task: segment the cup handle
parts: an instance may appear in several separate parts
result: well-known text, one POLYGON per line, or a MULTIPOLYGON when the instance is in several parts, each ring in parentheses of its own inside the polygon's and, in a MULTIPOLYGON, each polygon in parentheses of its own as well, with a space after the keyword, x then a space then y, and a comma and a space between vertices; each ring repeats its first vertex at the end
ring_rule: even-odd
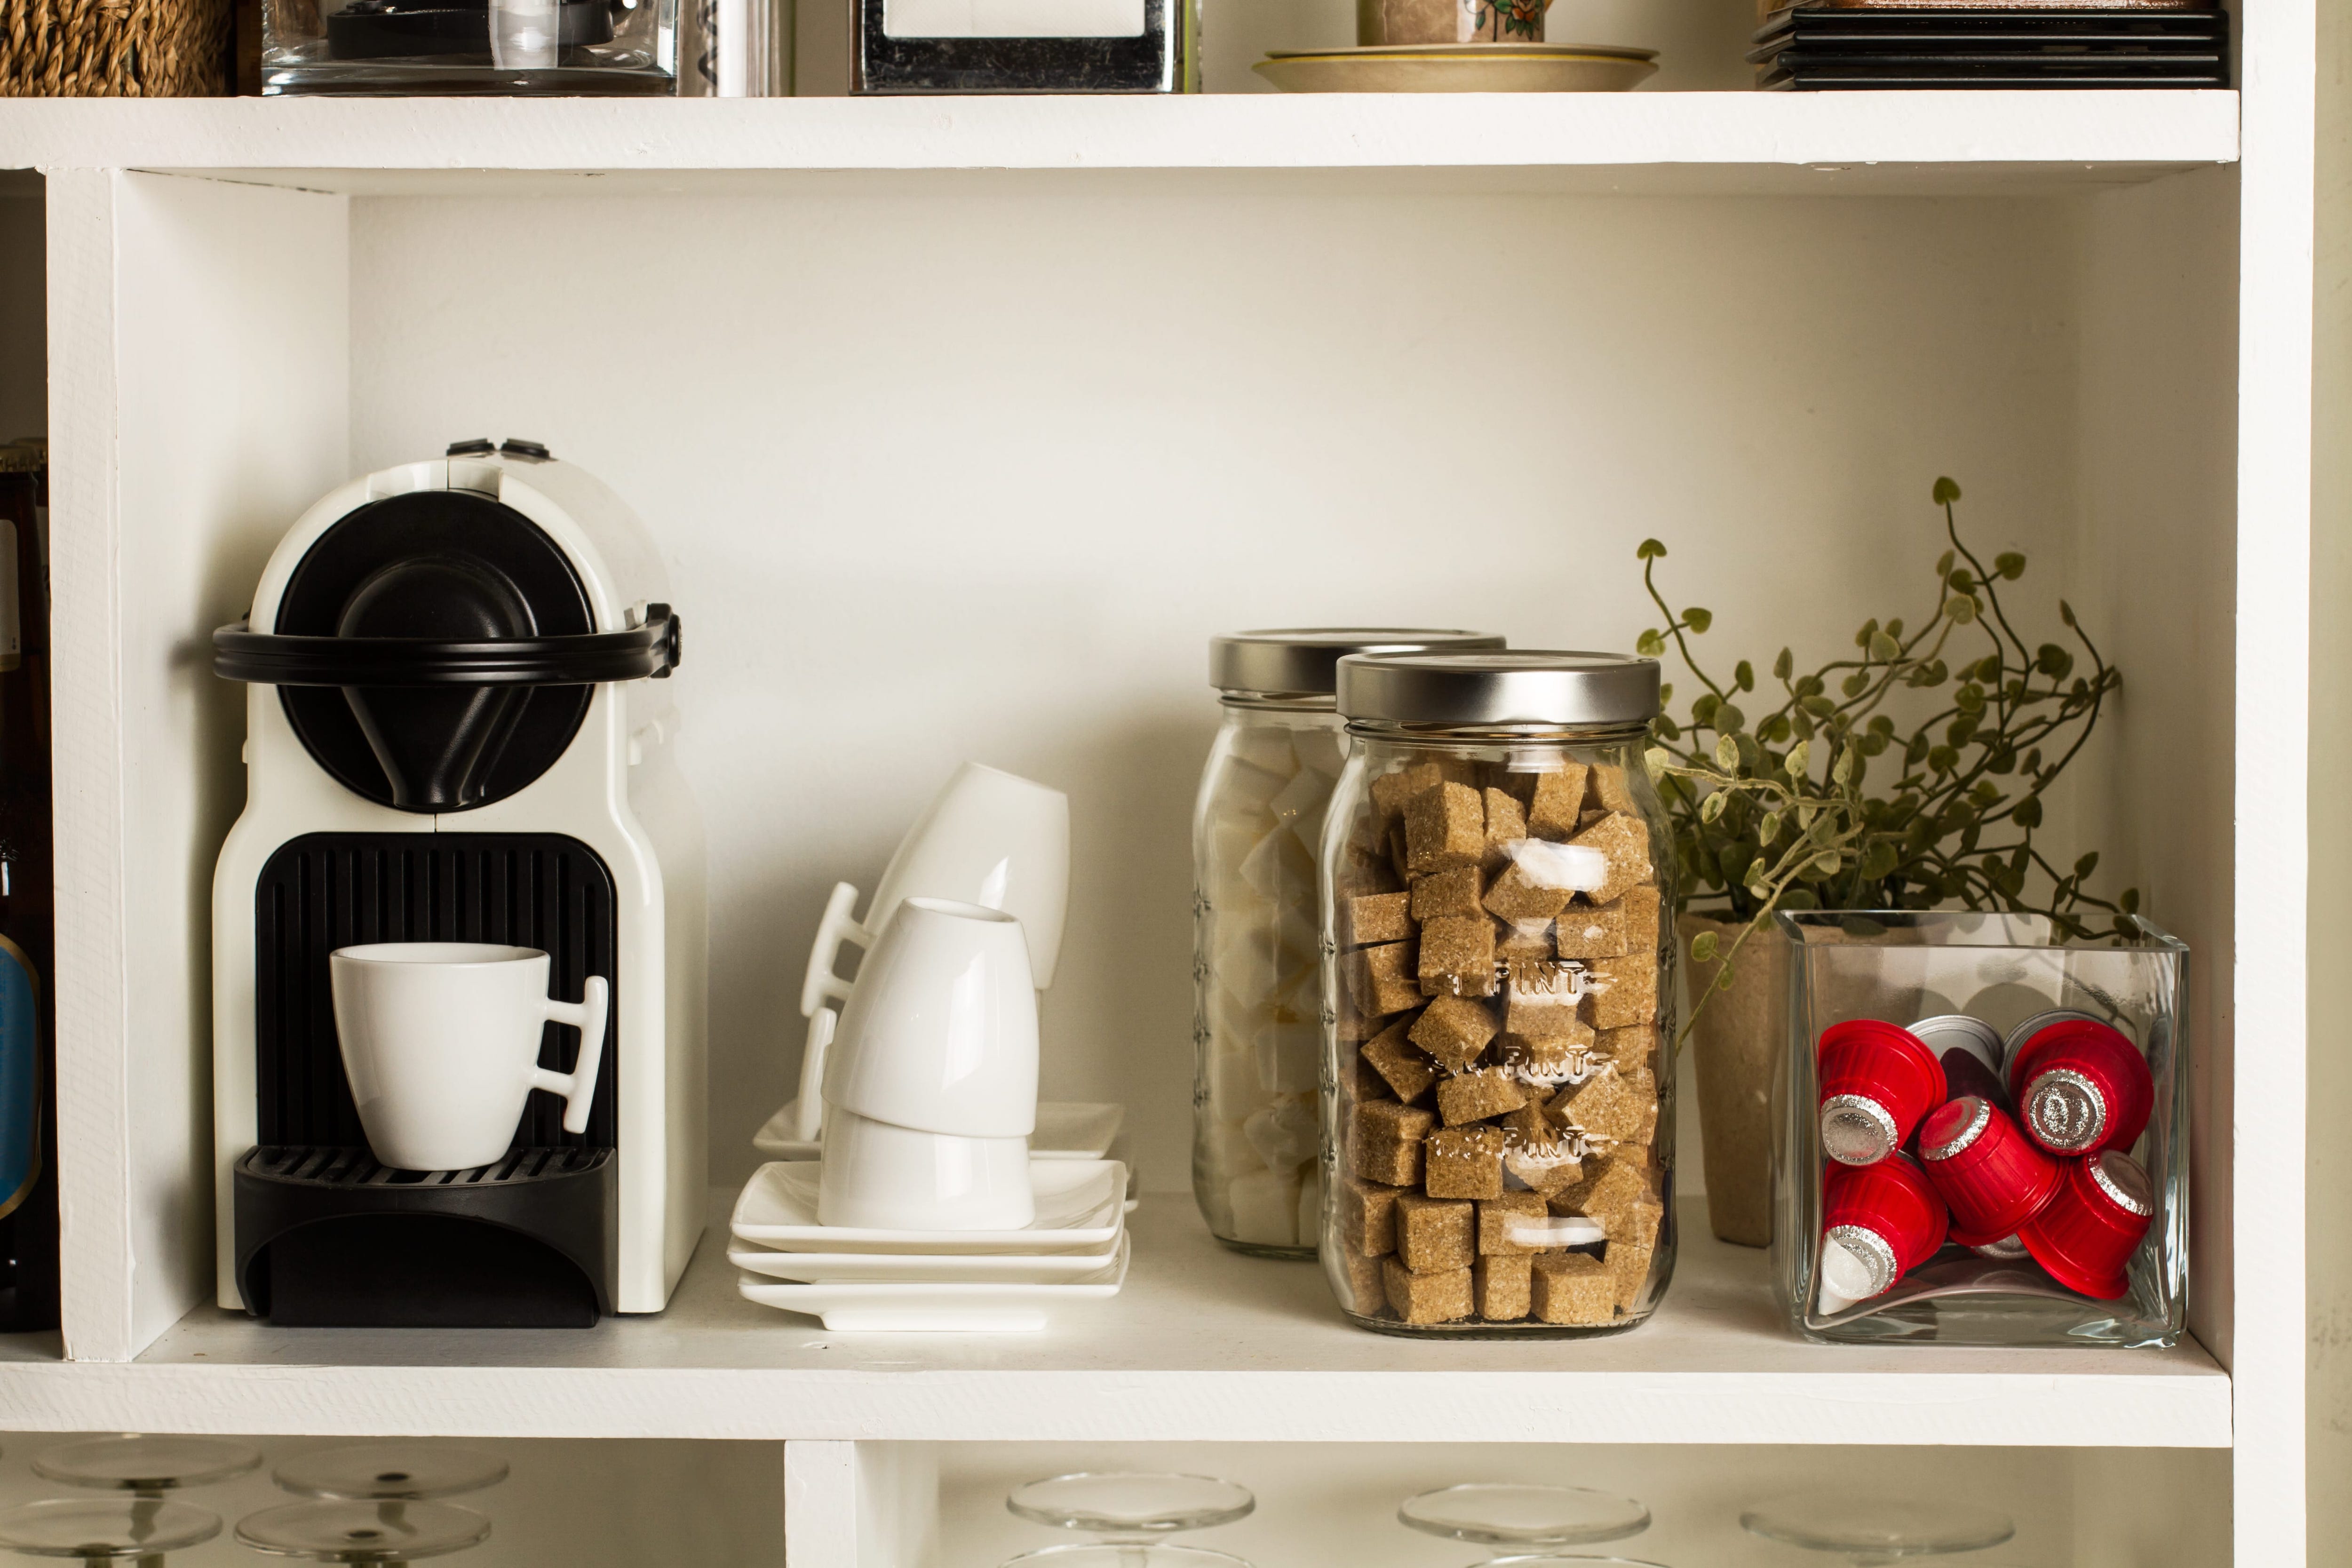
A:
POLYGON ((608 1016, 609 986, 604 976, 590 975, 585 981, 583 1003, 574 1004, 547 999, 545 1016, 550 1021, 580 1028, 582 1041, 574 1069, 570 1075, 534 1068, 531 1086, 562 1096, 567 1103, 562 1123, 565 1131, 576 1134, 586 1131, 603 1052, 608 1016))
POLYGON ((820 1007, 810 1016, 800 1074, 793 1137, 801 1142, 814 1142, 819 1137, 822 1119, 822 1088, 828 1048, 834 1037, 839 1016, 830 1007, 820 1007))
POLYGON ((801 999, 801 1011, 804 1016, 812 1016, 825 1004, 845 1002, 850 994, 851 984, 838 977, 834 965, 843 941, 854 942, 862 948, 870 945, 871 938, 851 914, 859 895, 854 885, 837 882, 830 896, 809 956, 801 999))

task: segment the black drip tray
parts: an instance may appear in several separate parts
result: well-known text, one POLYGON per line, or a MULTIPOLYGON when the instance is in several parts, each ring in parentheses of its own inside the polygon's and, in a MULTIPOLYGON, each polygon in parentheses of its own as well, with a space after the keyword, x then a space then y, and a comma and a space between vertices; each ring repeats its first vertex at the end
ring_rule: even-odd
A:
POLYGON ((263 1180, 341 1188, 393 1187, 429 1188, 474 1187, 567 1178, 584 1174, 610 1162, 612 1149, 550 1147, 513 1149, 498 1163, 458 1170, 418 1173, 384 1166, 365 1147, 265 1146, 251 1150, 238 1164, 237 1171, 263 1180))
POLYGON ((617 1257, 617 1163, 610 1147, 525 1147, 492 1164, 461 1171, 412 1172, 386 1168, 362 1146, 266 1145, 250 1150, 235 1165, 234 1203, 238 1279, 248 1310, 288 1326, 436 1327, 589 1327, 611 1310, 617 1257))

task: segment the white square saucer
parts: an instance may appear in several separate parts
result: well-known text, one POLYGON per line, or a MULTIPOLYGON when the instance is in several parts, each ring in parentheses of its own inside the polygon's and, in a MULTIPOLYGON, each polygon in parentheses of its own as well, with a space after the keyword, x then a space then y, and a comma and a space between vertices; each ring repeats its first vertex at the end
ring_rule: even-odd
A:
POLYGON ((811 1253, 1003 1255, 1100 1253, 1118 1240, 1123 1227, 1128 1171, 1122 1163, 1033 1157, 1029 1165, 1037 1214, 1031 1226, 1016 1230, 899 1230, 820 1225, 816 1220, 819 1162, 776 1162, 760 1167, 739 1197, 730 1224, 736 1238, 771 1249, 811 1253))
POLYGON ((1111 1265, 1068 1283, 881 1282, 781 1285, 750 1276, 739 1277, 739 1293, 754 1303, 820 1318, 827 1331, 991 1332, 1036 1331, 1045 1327, 1049 1310, 1061 1304, 1115 1297, 1123 1283, 1129 1257, 1129 1243, 1122 1237, 1111 1265))

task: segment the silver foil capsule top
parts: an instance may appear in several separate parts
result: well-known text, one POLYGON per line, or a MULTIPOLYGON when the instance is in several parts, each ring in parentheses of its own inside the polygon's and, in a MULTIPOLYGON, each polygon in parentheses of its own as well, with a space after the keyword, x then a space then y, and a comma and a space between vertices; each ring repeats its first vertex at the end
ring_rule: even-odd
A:
POLYGON ((1892 1114, 1876 1101, 1859 1094, 1839 1094, 1823 1100, 1820 1111, 1820 1127, 1824 1151, 1833 1159, 1847 1165, 1864 1166, 1878 1163, 1891 1153, 1900 1142, 1899 1130, 1892 1114))
POLYGON ((2152 1189, 2145 1171, 2126 1153, 2110 1150, 2085 1163, 2089 1174, 2102 1192, 2119 1206, 2136 1216, 2149 1217, 2153 1214, 2152 1189))
POLYGON ((1818 1279, 1821 1312, 1830 1316, 1856 1301, 1871 1299, 1890 1289, 1899 1275, 1899 1266, 1890 1242, 1876 1233, 1860 1226, 1843 1225, 1831 1227, 1825 1234, 1822 1248, 1818 1279))
POLYGON ((2062 1067, 2037 1074, 2025 1089, 2021 1114, 2039 1142, 2055 1153, 2077 1153, 2096 1144, 2107 1128, 2109 1110, 2100 1088, 2087 1076, 2062 1067))
POLYGON ((2018 1237, 2012 1236, 1977 1246, 1970 1249, 1983 1258, 2002 1261, 2021 1261, 2030 1258, 2029 1251, 2018 1237))
POLYGON ((1923 1159, 1931 1162, 1948 1160, 1968 1149, 1985 1131, 1990 1122, 1991 1106, 1981 1098, 1968 1097, 1958 1103, 1973 1106, 1973 1113, 1949 1138, 1933 1146, 1921 1142, 1919 1152, 1923 1159))

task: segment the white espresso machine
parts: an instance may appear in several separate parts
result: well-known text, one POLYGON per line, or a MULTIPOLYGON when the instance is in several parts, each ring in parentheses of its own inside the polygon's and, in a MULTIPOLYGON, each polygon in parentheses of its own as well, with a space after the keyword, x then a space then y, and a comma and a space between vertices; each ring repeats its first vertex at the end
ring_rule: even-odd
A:
MULTIPOLYGON (((640 520, 601 482, 529 441, 459 441, 443 458, 390 468, 347 483, 312 505, 276 547, 244 622, 215 633, 216 673, 247 684, 247 805, 219 855, 213 892, 218 1300, 298 1325, 587 1326, 605 1313, 661 1310, 698 1239, 706 1197, 706 934, 704 853, 698 813, 673 759, 680 632, 659 556, 640 520), (415 941, 493 942, 548 951, 554 995, 576 1001, 592 973, 612 987, 606 1042, 586 1132, 564 1131, 560 1103, 534 1093, 503 1161, 466 1171, 393 1171, 368 1152, 335 1034, 328 953, 345 945, 415 941)), ((540 1065, 568 1071, 577 1034, 547 1026, 540 1065)))

